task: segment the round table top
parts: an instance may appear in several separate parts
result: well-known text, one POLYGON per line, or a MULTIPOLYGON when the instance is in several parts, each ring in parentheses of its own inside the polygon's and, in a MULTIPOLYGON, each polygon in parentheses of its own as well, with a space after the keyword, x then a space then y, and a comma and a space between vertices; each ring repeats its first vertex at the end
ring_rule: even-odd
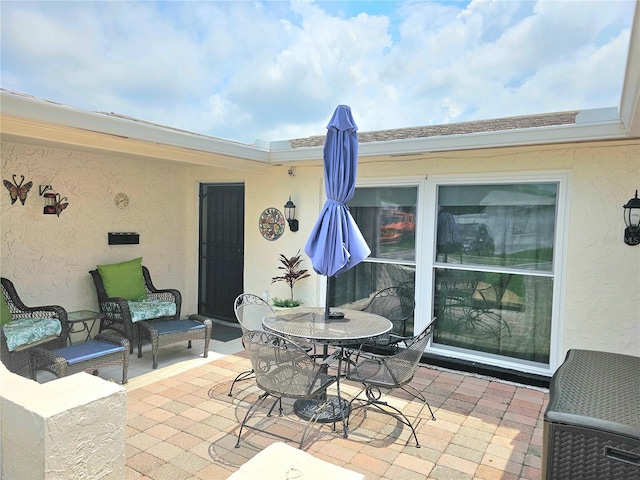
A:
POLYGON ((344 310, 345 318, 325 320, 325 308, 303 308, 299 307, 284 311, 277 311, 264 317, 263 322, 265 329, 282 335, 300 338, 321 343, 335 344, 346 343, 356 343, 365 339, 375 337, 388 332, 392 329, 391 321, 381 316, 367 312, 352 310, 344 310))

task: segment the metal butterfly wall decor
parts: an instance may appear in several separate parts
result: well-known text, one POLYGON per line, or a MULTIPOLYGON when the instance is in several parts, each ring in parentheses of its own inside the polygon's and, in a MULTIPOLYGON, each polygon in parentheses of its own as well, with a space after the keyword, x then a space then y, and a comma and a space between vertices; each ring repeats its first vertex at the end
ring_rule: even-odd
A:
POLYGON ((16 175, 12 175, 13 183, 7 180, 3 180, 4 185, 9 192, 11 198, 11 202, 12 206, 19 198, 22 205, 24 205, 29 191, 33 185, 32 181, 23 184, 25 179, 24 175, 21 175, 21 180, 19 184, 16 178, 16 175))
POLYGON ((59 217, 63 210, 67 208, 69 204, 68 201, 68 197, 62 197, 61 199, 59 194, 56 194, 56 198, 55 205, 56 215, 59 217))

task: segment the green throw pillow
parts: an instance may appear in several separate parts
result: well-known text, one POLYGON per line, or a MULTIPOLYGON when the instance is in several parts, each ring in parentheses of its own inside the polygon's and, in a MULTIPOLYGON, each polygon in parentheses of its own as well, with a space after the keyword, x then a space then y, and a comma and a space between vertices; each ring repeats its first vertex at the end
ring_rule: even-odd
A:
POLYGON ((141 300, 146 299, 145 283, 142 272, 142 257, 116 264, 102 265, 98 265, 97 268, 103 282, 107 294, 110 298, 115 297, 121 297, 130 301, 141 300))
POLYGON ((12 317, 4 295, 1 291, 0 293, 0 327, 11 321, 12 317))

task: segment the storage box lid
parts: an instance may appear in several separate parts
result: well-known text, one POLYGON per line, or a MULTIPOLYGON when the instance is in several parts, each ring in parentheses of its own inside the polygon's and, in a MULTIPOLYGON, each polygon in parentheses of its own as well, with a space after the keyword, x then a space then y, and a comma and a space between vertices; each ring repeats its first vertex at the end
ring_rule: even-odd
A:
POLYGON ((554 375, 550 385, 550 401, 545 414, 545 420, 556 423, 560 423, 590 428, 640 439, 640 357, 595 351, 574 349, 569 351, 564 362, 554 375))

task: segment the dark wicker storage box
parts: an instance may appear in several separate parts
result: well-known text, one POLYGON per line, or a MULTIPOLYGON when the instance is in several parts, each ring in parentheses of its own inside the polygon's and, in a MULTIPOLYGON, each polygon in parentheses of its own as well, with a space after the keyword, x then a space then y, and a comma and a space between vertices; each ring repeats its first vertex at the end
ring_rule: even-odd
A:
POLYGON ((542 480, 640 480, 640 357, 585 350, 570 350, 564 362, 554 375, 550 387, 550 401, 544 417, 542 464, 542 480))

